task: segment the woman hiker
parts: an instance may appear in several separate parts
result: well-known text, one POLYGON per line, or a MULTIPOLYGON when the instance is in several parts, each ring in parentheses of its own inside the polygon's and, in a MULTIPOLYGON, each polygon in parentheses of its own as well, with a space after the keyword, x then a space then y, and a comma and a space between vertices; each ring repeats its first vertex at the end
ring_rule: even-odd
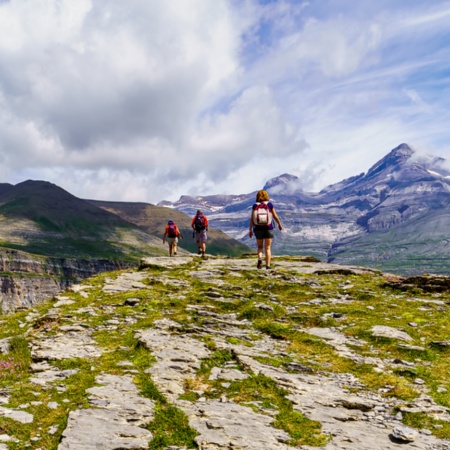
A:
POLYGON ((266 269, 270 269, 271 259, 271 246, 274 235, 274 226, 273 221, 277 222, 280 232, 283 228, 281 222, 274 208, 273 204, 269 200, 269 194, 264 190, 257 191, 256 202, 252 207, 252 212, 249 225, 249 237, 252 238, 253 234, 255 235, 258 249, 258 257, 257 268, 261 270, 263 263, 263 248, 265 252, 265 257, 266 269))

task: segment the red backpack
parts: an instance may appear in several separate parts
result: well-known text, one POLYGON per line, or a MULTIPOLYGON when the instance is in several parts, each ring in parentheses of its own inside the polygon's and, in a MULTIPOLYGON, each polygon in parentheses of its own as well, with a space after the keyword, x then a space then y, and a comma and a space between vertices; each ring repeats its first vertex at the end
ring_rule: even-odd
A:
POLYGON ((178 233, 177 232, 177 226, 175 222, 171 221, 169 221, 168 224, 168 234, 167 232, 168 237, 177 237, 178 233))

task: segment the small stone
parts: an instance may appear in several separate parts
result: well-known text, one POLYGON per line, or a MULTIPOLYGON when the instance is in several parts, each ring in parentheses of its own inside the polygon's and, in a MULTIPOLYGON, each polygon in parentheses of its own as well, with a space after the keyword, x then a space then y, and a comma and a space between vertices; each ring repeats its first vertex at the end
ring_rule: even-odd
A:
POLYGON ((140 299, 138 298, 129 298, 125 300, 124 304, 130 306, 136 306, 140 303, 140 299))
POLYGON ((426 429, 422 429, 421 431, 420 429, 420 433, 424 435, 428 436, 432 435, 432 432, 430 430, 426 429))
POLYGON ((414 430, 408 427, 400 426, 398 426, 393 429, 393 433, 392 433, 394 438, 405 442, 414 442, 417 436, 417 432, 414 430))

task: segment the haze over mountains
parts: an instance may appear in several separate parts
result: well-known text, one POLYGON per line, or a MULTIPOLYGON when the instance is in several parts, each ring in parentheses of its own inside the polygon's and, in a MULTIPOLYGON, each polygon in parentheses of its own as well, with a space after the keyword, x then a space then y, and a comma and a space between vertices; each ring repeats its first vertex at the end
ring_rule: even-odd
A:
MULTIPOLYGON (((444 165, 445 161, 441 158, 419 156, 406 144, 401 144, 372 166, 368 171, 327 187, 318 193, 303 192, 300 188, 300 180, 293 175, 285 174, 268 181, 264 187, 269 193, 283 222, 284 232, 276 232, 274 251, 279 254, 313 255, 324 261, 376 267, 386 271, 408 274, 427 272, 448 273, 450 266, 450 174, 444 165)), ((239 195, 222 195, 199 197, 182 196, 177 202, 160 201, 159 205, 173 208, 190 215, 200 206, 208 215, 211 224, 244 243, 254 247, 247 234, 251 207, 256 197, 254 193, 239 195)))

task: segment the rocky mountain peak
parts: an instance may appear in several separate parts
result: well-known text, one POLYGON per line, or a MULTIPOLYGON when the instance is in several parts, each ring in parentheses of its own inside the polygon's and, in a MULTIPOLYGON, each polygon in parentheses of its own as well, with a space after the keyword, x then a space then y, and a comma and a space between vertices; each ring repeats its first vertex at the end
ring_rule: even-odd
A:
POLYGON ((264 190, 268 190, 272 194, 291 194, 294 192, 302 190, 300 185, 301 181, 297 176, 285 173, 267 181, 263 188, 264 190))
MULTIPOLYGON (((351 263, 381 268, 395 273, 416 274, 425 271, 433 273, 447 273, 450 262, 450 245, 446 245, 450 220, 450 175, 446 161, 442 158, 425 155, 404 143, 394 148, 367 171, 328 186, 318 193, 302 191, 303 180, 293 175, 285 173, 268 181, 264 186, 276 205, 277 211, 283 223, 283 233, 276 233, 273 245, 274 253, 297 255, 307 253, 330 262, 351 263)), ((196 203, 208 206, 210 223, 241 242, 251 247, 255 244, 245 231, 254 194, 238 196, 229 196, 219 203, 214 196, 196 198, 196 203)), ((175 209, 187 208, 187 204, 180 205, 174 204, 175 209)))
POLYGON ((396 168, 410 159, 414 152, 408 145, 403 143, 394 149, 383 158, 370 168, 367 173, 367 177, 371 177, 380 172, 384 171, 388 169, 396 168))

